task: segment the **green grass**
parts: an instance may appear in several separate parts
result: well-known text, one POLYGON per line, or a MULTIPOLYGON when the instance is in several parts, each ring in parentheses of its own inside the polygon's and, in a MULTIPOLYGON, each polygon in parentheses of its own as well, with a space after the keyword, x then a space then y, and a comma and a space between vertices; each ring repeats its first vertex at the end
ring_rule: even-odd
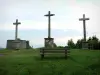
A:
POLYGON ((68 59, 64 59, 64 57, 60 55, 48 55, 42 60, 41 60, 39 52, 39 50, 22 50, 18 51, 12 50, 0 50, 0 54, 2 54, 4 55, 0 56, 0 75, 100 75, 100 50, 71 50, 70 57, 69 55, 68 59))

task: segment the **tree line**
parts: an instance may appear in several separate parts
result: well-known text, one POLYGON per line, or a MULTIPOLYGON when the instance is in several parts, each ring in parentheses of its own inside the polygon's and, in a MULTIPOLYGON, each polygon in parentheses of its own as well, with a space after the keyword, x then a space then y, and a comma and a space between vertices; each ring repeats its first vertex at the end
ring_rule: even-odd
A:
MULTIPOLYGON (((95 36, 91 36, 93 37, 89 37, 86 42, 88 42, 88 49, 95 49, 95 50, 99 49, 100 51, 100 40, 95 36)), ((68 39, 68 43, 67 43, 69 48, 76 49, 82 49, 82 42, 85 40, 81 39, 78 39, 76 43, 75 44, 71 38, 69 41, 68 39)))

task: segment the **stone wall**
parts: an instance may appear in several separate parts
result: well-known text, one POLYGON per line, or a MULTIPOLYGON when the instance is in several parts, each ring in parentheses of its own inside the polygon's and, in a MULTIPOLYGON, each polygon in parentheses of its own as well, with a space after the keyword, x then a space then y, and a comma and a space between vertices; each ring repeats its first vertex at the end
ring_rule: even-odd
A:
POLYGON ((29 48, 29 41, 23 40, 7 40, 7 43, 6 48, 9 49, 24 49, 29 48))

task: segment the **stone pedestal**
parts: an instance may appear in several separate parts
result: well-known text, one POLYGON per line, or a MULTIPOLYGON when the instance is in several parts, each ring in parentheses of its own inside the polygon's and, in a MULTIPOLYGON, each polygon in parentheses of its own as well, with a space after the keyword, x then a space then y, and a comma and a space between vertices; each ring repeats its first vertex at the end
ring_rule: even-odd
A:
POLYGON ((9 49, 29 49, 30 48, 29 41, 23 40, 7 40, 7 43, 6 48, 9 49))
POLYGON ((16 40, 12 42, 13 44, 13 49, 19 50, 21 45, 21 42, 18 40, 16 40))
POLYGON ((82 49, 88 49, 88 42, 82 42, 82 49))
POLYGON ((45 47, 48 47, 53 48, 54 46, 54 38, 44 38, 45 40, 45 47))

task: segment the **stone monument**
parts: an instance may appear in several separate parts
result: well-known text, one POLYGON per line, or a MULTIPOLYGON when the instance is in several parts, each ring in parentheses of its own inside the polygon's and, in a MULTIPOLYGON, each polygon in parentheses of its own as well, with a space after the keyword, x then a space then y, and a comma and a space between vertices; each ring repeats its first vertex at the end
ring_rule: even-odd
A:
POLYGON ((17 18, 15 23, 12 24, 17 26, 15 26, 15 40, 7 40, 7 44, 6 48, 9 49, 27 49, 31 46, 29 46, 29 41, 19 39, 18 36, 18 25, 22 23, 18 22, 18 20, 17 18))
POLYGON ((82 43, 82 49, 88 49, 88 42, 86 42, 86 25, 85 21, 88 20, 89 20, 89 18, 85 18, 85 14, 83 14, 83 18, 80 18, 79 21, 83 21, 83 31, 84 39, 82 43))
POLYGON ((51 14, 49 10, 48 13, 49 14, 43 15, 49 18, 48 19, 48 38, 44 38, 45 40, 44 44, 45 42, 45 47, 49 47, 53 48, 55 45, 54 46, 55 42, 54 44, 54 38, 51 38, 51 16, 54 16, 56 14, 51 14))

